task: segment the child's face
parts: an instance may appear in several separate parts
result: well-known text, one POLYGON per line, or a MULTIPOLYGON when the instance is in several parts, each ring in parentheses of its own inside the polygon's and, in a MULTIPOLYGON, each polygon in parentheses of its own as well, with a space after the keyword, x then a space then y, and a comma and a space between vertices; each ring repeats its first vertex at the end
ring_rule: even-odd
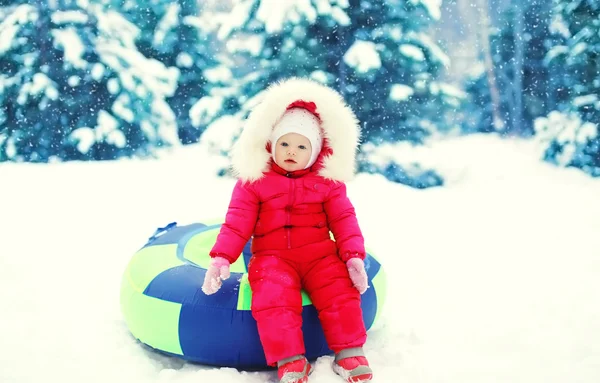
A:
POLYGON ((287 171, 292 171, 304 169, 309 162, 312 148, 310 142, 307 137, 296 133, 289 133, 279 138, 276 144, 275 155, 275 163, 287 171))

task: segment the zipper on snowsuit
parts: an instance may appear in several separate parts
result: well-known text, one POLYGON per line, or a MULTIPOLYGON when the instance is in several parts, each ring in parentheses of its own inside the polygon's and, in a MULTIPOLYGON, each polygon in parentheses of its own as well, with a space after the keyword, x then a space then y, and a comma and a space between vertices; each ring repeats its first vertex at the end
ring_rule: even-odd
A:
POLYGON ((292 175, 289 173, 285 174, 289 178, 290 184, 290 194, 289 203, 286 209, 286 228, 287 244, 287 248, 291 250, 291 212, 293 207, 294 199, 294 179, 289 177, 292 175))

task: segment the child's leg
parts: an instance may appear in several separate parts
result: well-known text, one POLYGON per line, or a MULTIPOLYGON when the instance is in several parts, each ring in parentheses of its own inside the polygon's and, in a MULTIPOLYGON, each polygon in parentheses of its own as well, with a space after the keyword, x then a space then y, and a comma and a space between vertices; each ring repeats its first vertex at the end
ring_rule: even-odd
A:
POLYGON ((346 265, 339 258, 335 253, 307 266, 308 271, 303 277, 304 287, 309 294, 313 303, 319 314, 325 336, 329 346, 336 353, 333 367, 334 371, 348 382, 356 383, 370 381, 373 375, 362 348, 367 336, 362 314, 360 294, 351 282, 346 265))
POLYGON ((253 294, 251 307, 253 316, 257 322, 259 334, 267 362, 271 366, 275 366, 280 360, 305 353, 302 330, 302 304, 300 278, 297 272, 290 264, 278 257, 269 255, 259 256, 254 255, 249 264, 248 277, 253 294))
POLYGON ((361 348, 366 341, 367 336, 362 314, 360 293, 353 285, 350 279, 346 265, 342 262, 336 254, 332 254, 306 265, 303 269, 307 271, 303 276, 304 287, 318 312, 328 346, 336 353, 348 348, 361 348))

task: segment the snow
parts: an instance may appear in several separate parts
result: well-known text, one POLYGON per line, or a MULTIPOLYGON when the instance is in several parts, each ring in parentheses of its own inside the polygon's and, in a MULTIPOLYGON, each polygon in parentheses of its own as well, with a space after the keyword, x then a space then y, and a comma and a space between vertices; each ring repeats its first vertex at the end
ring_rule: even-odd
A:
POLYGON ((70 28, 58 29, 53 29, 51 32, 54 38, 54 43, 56 47, 61 48, 64 52, 65 64, 69 64, 76 68, 81 69, 86 68, 88 63, 82 57, 85 52, 85 47, 78 34, 74 28, 68 27, 70 28))
POLYGON ((435 20, 439 20, 441 16, 441 10, 442 0, 412 0, 410 1, 414 4, 419 4, 419 3, 423 5, 431 17, 435 20))
POLYGON ((555 58, 561 55, 563 55, 567 54, 569 50, 567 46, 561 45, 556 45, 549 49, 549 51, 547 52, 543 62, 546 66, 547 65, 555 58))
POLYGON ((319 70, 315 70, 310 74, 310 78, 321 83, 326 84, 328 83, 328 75, 325 71, 319 70))
POLYGON ((339 25, 344 26, 348 26, 351 24, 351 20, 347 13, 341 8, 339 7, 333 7, 331 10, 331 16, 334 21, 339 25))
POLYGON ((265 31, 269 34, 279 33, 287 22, 294 24, 299 24, 304 18, 311 24, 315 22, 317 17, 317 11, 312 5, 310 0, 289 0, 285 2, 277 0, 260 0, 260 4, 256 16, 257 20, 263 22, 265 26, 265 31))
POLYGON ((177 3, 171 3, 167 8, 165 14, 161 20, 157 25, 153 40, 153 46, 159 50, 162 44, 163 44, 167 34, 178 26, 179 22, 179 14, 181 10, 181 6, 177 3))
POLYGON ((566 39, 570 39, 571 35, 568 24, 561 15, 555 15, 550 23, 549 28, 549 32, 552 34, 556 34, 561 36, 566 39))
POLYGON ((254 18, 264 25, 266 34, 275 34, 281 32, 286 23, 298 24, 304 19, 309 23, 314 23, 319 15, 330 15, 339 24, 345 26, 350 24, 350 20, 344 9, 350 6, 346 0, 335 1, 319 0, 314 1, 316 7, 311 0, 289 0, 285 1, 277 0, 240 0, 235 2, 233 7, 229 12, 219 13, 214 17, 218 30, 217 37, 222 40, 228 39, 232 33, 236 31, 249 22, 249 19, 252 14, 251 10, 257 3, 258 5, 254 18))
MULTIPOLYGON (((452 84, 441 82, 435 82, 431 84, 431 89, 434 94, 440 93, 448 97, 458 99, 464 99, 468 97, 468 94, 457 86, 452 84)), ((458 104, 455 105, 458 106, 458 104)))
MULTIPOLYGON (((89 127, 83 127, 73 130, 69 136, 69 138, 77 142, 76 146, 79 151, 84 154, 88 152, 95 142, 106 142, 120 148, 124 148, 127 141, 123 132, 118 129, 119 125, 118 121, 109 113, 101 109, 98 113, 98 119, 97 124, 93 129, 89 127)), ((146 127, 145 120, 142 124, 142 129, 146 127)))
POLYGON ((230 69, 226 66, 222 65, 219 65, 214 67, 203 70, 203 75, 206 79, 212 83, 216 83, 221 82, 225 83, 232 80, 233 75, 230 69))
MULTIPOLYGON (((420 44, 422 44, 427 50, 433 61, 437 61, 447 68, 450 66, 451 61, 449 57, 439 45, 432 41, 431 37, 423 33, 409 33, 407 37, 416 37, 420 44)), ((421 54, 416 54, 419 56, 421 54)))
POLYGON ((593 105, 598 102, 598 95, 594 94, 588 94, 590 95, 579 96, 574 98, 572 102, 574 106, 579 107, 580 107, 588 105, 594 106, 593 105))
POLYGON ((255 0, 239 0, 229 12, 214 15, 214 19, 218 26, 217 37, 221 40, 228 39, 233 32, 244 25, 247 22, 251 12, 250 12, 255 0))
POLYGON ((107 82, 107 88, 109 92, 113 95, 114 95, 118 94, 121 90, 121 88, 119 82, 116 78, 110 78, 107 82))
POLYGON ((278 33, 282 30, 284 25, 288 22, 297 24, 304 20, 311 24, 315 22, 318 16, 330 15, 338 24, 345 26, 350 24, 350 20, 343 8, 347 8, 349 6, 347 1, 338 1, 316 0, 311 2, 310 0, 289 0, 285 1, 275 0, 259 0, 260 4, 257 11, 256 18, 265 25, 265 29, 268 34, 278 33))
POLYGON ((194 65, 194 60, 192 56, 186 52, 181 52, 177 55, 176 64, 179 67, 190 68, 194 65))
POLYGON ((105 66, 101 63, 94 63, 92 67, 91 72, 92 78, 97 81, 101 80, 104 76, 106 72, 106 70, 105 66))
POLYGON ((17 151, 14 137, 9 137, 8 139, 4 138, 5 142, 5 150, 7 158, 12 160, 16 159, 17 151))
MULTIPOLYGON (((374 382, 453 383, 511 382, 516 383, 595 383, 600 381, 600 261, 598 257, 600 221, 600 182, 575 169, 556 168, 540 160, 533 141, 501 140, 494 136, 477 135, 432 143, 429 153, 459 176, 443 187, 419 190, 387 182, 382 176, 361 174, 347 186, 368 243, 390 273, 388 299, 381 325, 369 333, 366 349, 376 376, 374 382)), ((123 160, 116 162, 37 164, 0 164, 3 206, 0 222, 0 300, 4 303, 0 320, 0 382, 19 383, 47 381, 103 383, 108 381, 138 383, 164 382, 187 383, 206 381, 260 383, 275 377, 273 372, 245 372, 194 365, 148 351, 135 342, 125 325, 118 305, 121 276, 132 255, 157 228, 175 220, 182 224, 223 217, 235 180, 214 177, 210 158, 196 145, 165 152, 156 160, 123 160)), ((311 382, 341 383, 330 369, 331 357, 319 358, 311 382)))
POLYGON ((41 107, 45 103, 45 99, 48 98, 55 101, 58 97, 58 91, 56 88, 56 84, 44 73, 39 72, 33 75, 30 82, 25 82, 19 90, 19 94, 16 101, 21 105, 23 105, 28 102, 31 95, 34 98, 42 94, 45 96, 43 102, 39 102, 41 107))
MULTIPOLYGON (((156 59, 149 59, 136 49, 134 42, 139 33, 139 29, 117 13, 110 11, 105 13, 97 12, 98 20, 99 35, 96 44, 96 50, 100 57, 101 61, 105 64, 118 76, 119 84, 109 80, 109 91, 114 94, 121 92, 112 105, 112 111, 119 117, 130 123, 139 117, 140 103, 151 110, 148 123, 152 124, 152 130, 146 123, 143 130, 151 141, 159 139, 168 144, 173 145, 179 144, 175 114, 168 105, 166 98, 172 96, 177 88, 180 72, 177 67, 168 67, 156 59)), ((92 69, 94 77, 103 74, 102 67, 96 67, 92 69)), ((120 142, 120 137, 114 137, 115 142, 120 142)))
POLYGON ((22 56, 23 61, 23 66, 29 68, 29 67, 33 67, 34 64, 38 58, 38 55, 34 52, 30 52, 32 53, 24 53, 22 56))
POLYGON ((557 162, 562 166, 566 166, 572 163, 576 158, 582 154, 581 149, 586 147, 590 142, 598 137, 598 125, 588 122, 584 122, 577 114, 564 114, 557 111, 551 111, 547 117, 541 117, 534 120, 535 139, 541 150, 545 150, 553 143, 559 145, 561 149, 556 155, 557 162))
POLYGON ((415 61, 423 61, 425 60, 425 56, 421 48, 411 44, 401 44, 399 47, 399 51, 405 56, 411 58, 415 61))
POLYGON ((463 99, 467 97, 468 96, 466 92, 454 85, 446 83, 439 83, 440 88, 444 94, 463 99))
POLYGON ((112 112, 118 117, 129 123, 133 122, 136 116, 133 111, 133 110, 128 107, 130 105, 131 101, 127 94, 120 94, 117 98, 113 103, 111 107, 112 112))
POLYGON ((135 43, 140 34, 140 29, 117 12, 115 11, 104 11, 97 5, 92 8, 95 12, 94 14, 97 18, 98 36, 99 41, 105 40, 109 44, 115 40, 119 41, 125 47, 132 49, 136 47, 135 43))
POLYGON ((415 93, 412 87, 402 84, 393 84, 391 87, 390 94, 390 98, 395 101, 402 101, 406 100, 415 93))
POLYGON ((24 24, 37 21, 39 14, 35 7, 25 4, 16 6, 13 12, 8 15, 4 14, 4 11, 0 16, 0 55, 3 55, 15 45, 21 45, 24 43, 23 39, 17 39, 15 38, 21 26, 24 24))
POLYGON ((218 153, 226 153, 230 151, 235 138, 240 134, 243 123, 240 119, 234 116, 227 115, 217 119, 207 127, 200 138, 200 147, 207 152, 218 153))
POLYGON ((233 37, 227 40, 226 47, 229 53, 234 54, 246 52, 250 53, 252 56, 257 57, 261 52, 263 48, 264 43, 263 38, 259 35, 246 35, 242 37, 233 37))
POLYGON ((77 149, 80 153, 86 154, 91 148, 95 142, 95 135, 94 130, 88 127, 81 127, 72 131, 69 135, 69 139, 75 141, 77 149))
POLYGON ((257 19, 265 24, 265 30, 267 34, 272 34, 281 31, 285 22, 290 18, 298 20, 301 15, 307 18, 312 24, 316 19, 317 13, 310 3, 310 0, 289 0, 285 2, 277 0, 260 0, 260 4, 257 11, 256 16, 257 19))
POLYGON ((361 73, 365 73, 371 70, 378 70, 381 66, 381 60, 375 43, 368 41, 356 40, 344 55, 343 59, 346 64, 354 68, 361 73))
POLYGON ((319 14, 327 14, 331 12, 332 5, 330 0, 315 0, 316 5, 316 9, 319 14))
POLYGON ((80 84, 81 80, 81 78, 80 77, 76 75, 71 75, 73 76, 69 76, 67 83, 72 87, 75 87, 80 84))
POLYGON ((351 24, 351 20, 345 10, 347 8, 349 8, 349 4, 347 0, 340 0, 336 1, 326 0, 315 0, 314 3, 316 3, 316 12, 320 15, 325 16, 329 16, 339 25, 343 26, 347 26, 351 24))
POLYGON ((63 11, 57 10, 51 13, 51 19, 53 23, 59 25, 65 23, 71 23, 84 24, 89 21, 89 16, 85 13, 81 11, 72 10, 68 11, 63 11))
POLYGON ((95 129, 96 133, 97 141, 101 141, 103 140, 119 148, 124 148, 127 142, 127 140, 123 132, 118 129, 119 123, 114 117, 104 110, 100 110, 98 114, 98 123, 95 129))
POLYGON ((224 101, 223 97, 215 96, 206 96, 201 98, 190 108, 189 114, 191 121, 193 127, 198 127, 213 119, 221 108, 224 101))
POLYGON ((586 51, 588 47, 588 44, 584 42, 579 42, 581 43, 577 43, 572 49, 570 53, 571 56, 575 56, 580 54, 586 51))

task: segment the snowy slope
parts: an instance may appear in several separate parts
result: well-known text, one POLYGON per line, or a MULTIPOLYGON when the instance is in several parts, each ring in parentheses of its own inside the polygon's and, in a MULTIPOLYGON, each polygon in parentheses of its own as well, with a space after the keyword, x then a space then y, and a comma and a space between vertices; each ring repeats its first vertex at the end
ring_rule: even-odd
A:
MULTIPOLYGON (((491 136, 476 136, 440 142, 418 156, 440 167, 450 180, 447 187, 417 190, 389 183, 379 176, 362 175, 348 187, 369 244, 391 274, 387 307, 382 326, 371 332, 367 348, 378 382, 477 383, 489 382, 534 383, 597 383, 600 375, 600 183, 575 170, 558 169, 539 161, 534 147, 529 142, 501 141, 491 136)), ((0 383, 23 383, 48 381, 73 382, 263 382, 273 374, 206 368, 152 353, 135 343, 124 324, 119 307, 120 277, 130 257, 156 228, 174 220, 183 224, 223 216, 234 181, 214 178, 203 166, 208 161, 196 147, 187 147, 156 161, 121 161, 113 163, 34 165, 0 165, 0 234, 0 383)), ((342 382, 329 370, 330 356, 319 359, 311 382, 342 382)))

